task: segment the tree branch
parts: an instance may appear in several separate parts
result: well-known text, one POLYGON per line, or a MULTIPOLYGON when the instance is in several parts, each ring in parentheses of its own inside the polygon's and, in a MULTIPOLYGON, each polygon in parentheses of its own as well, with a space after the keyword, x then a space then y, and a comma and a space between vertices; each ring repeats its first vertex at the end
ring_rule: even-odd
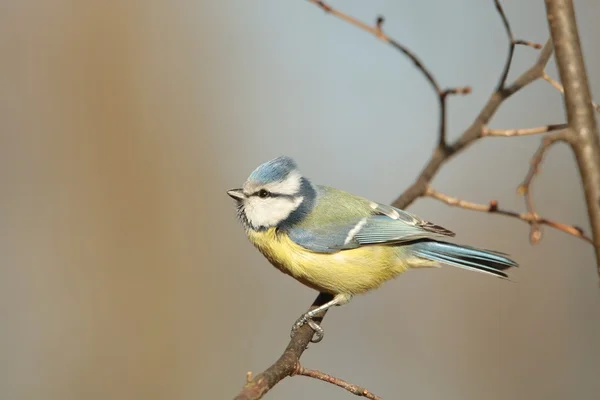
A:
POLYGON ((508 37, 509 43, 509 47, 508 56, 506 61, 498 84, 496 90, 500 90, 504 89, 509 72, 512 62, 516 45, 524 45, 532 47, 537 49, 541 49, 543 47, 539 44, 528 41, 515 39, 514 35, 511 28, 507 17, 499 0, 494 0, 496 8, 500 16, 505 28, 508 37))
POLYGON ((591 224, 593 241, 596 257, 598 274, 600 278, 600 143, 584 62, 572 0, 545 0, 548 20, 551 34, 556 50, 556 60, 559 73, 564 89, 567 120, 570 127, 570 143, 575 155, 584 189, 589 219, 591 224))
MULTIPOLYGON (((564 95, 564 89, 562 85, 558 82, 552 78, 545 72, 544 73, 542 77, 542 78, 560 92, 564 95)), ((593 101, 591 101, 591 104, 595 111, 600 113, 600 105, 596 103, 593 101)))
POLYGON ((294 374, 296 375, 300 375, 309 377, 327 382, 342 388, 355 395, 360 397, 364 397, 371 400, 383 400, 378 396, 377 396, 366 389, 358 385, 352 384, 319 371, 306 369, 299 364, 294 374))
POLYGON ((545 133, 558 130, 563 130, 569 126, 566 124, 554 124, 552 125, 546 125, 533 128, 511 129, 492 129, 484 127, 481 134, 483 136, 509 137, 518 136, 524 136, 536 134, 545 133))
MULTIPOLYGON (((280 381, 286 377, 291 376, 296 372, 298 363, 300 358, 313 336, 314 332, 307 323, 297 330, 296 334, 291 339, 288 345, 278 360, 266 370, 260 374, 254 377, 246 383, 242 390, 233 400, 258 400, 280 381)), ((332 295, 320 293, 309 309, 310 310, 318 307, 333 299, 332 295)), ((319 317, 314 319, 316 323, 321 323, 323 317, 326 313, 326 311, 319 317)))
POLYGON ((396 199, 391 205, 402 209, 407 207, 415 200, 424 195, 428 186, 443 164, 458 152, 463 150, 469 145, 483 136, 483 131, 495 114, 501 104, 512 95, 536 80, 542 77, 544 69, 552 54, 552 44, 550 39, 544 46, 535 64, 521 75, 509 86, 494 91, 488 101, 478 115, 475 120, 462 134, 454 143, 444 150, 436 149, 430 159, 413 184, 396 199))
POLYGON ((425 196, 438 200, 448 205, 474 211, 501 215, 516 218, 525 222, 531 225, 536 224, 547 225, 551 227, 562 231, 591 243, 591 238, 585 235, 581 228, 551 220, 541 217, 535 213, 530 212, 522 213, 501 209, 496 200, 492 200, 487 204, 480 204, 467 201, 452 197, 436 191, 429 186, 426 191, 425 196))
MULTIPOLYGON (((524 195, 527 211, 532 215, 537 217, 530 188, 534 177, 539 173, 539 168, 546 152, 556 142, 568 140, 568 131, 562 131, 543 138, 539 147, 532 157, 529 170, 522 184, 518 188, 518 193, 524 195)), ((542 232, 540 228, 540 223, 537 219, 530 222, 530 240, 531 244, 536 244, 542 239, 542 232)))
POLYGON ((408 48, 390 37, 383 32, 382 28, 384 21, 384 17, 380 16, 376 19, 375 25, 371 26, 349 15, 331 7, 323 1, 315 0, 307 0, 316 5, 326 12, 339 18, 355 26, 372 34, 381 40, 387 43, 408 57, 423 74, 435 92, 438 97, 440 112, 439 132, 438 147, 443 151, 447 147, 446 140, 446 100, 449 95, 465 95, 471 93, 471 88, 467 86, 454 88, 442 89, 433 75, 416 54, 408 48))

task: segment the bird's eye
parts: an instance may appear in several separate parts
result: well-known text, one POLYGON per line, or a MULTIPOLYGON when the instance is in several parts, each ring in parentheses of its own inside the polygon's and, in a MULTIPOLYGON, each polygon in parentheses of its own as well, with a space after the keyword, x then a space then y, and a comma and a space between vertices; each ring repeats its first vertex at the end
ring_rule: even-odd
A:
POLYGON ((258 192, 258 196, 261 198, 265 198, 269 196, 269 192, 267 190, 263 189, 262 189, 258 192))

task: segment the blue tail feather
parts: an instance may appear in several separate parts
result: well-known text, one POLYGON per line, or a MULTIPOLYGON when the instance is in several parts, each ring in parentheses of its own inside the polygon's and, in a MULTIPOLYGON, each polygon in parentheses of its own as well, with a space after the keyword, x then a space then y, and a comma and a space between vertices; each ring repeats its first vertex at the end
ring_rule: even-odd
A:
POLYGON ((511 267, 518 267, 517 263, 509 258, 504 254, 499 252, 483 249, 478 249, 473 247, 457 245, 445 242, 435 241, 423 241, 414 243, 409 246, 413 254, 421 258, 442 263, 461 268, 477 271, 494 275, 499 277, 508 278, 507 274, 502 271, 511 267))

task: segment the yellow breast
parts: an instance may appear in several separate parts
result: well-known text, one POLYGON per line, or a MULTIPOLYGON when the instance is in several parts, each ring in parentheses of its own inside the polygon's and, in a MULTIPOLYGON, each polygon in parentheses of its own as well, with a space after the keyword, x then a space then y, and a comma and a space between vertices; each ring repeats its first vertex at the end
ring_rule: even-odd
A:
POLYGON ((248 231, 248 236, 250 240, 273 265, 283 272, 290 275, 302 283, 316 290, 333 294, 359 294, 378 287, 384 282, 394 277, 407 269, 408 265, 398 255, 397 249, 391 246, 366 246, 330 254, 311 252, 293 242, 287 235, 277 232, 274 227, 264 231, 248 231))

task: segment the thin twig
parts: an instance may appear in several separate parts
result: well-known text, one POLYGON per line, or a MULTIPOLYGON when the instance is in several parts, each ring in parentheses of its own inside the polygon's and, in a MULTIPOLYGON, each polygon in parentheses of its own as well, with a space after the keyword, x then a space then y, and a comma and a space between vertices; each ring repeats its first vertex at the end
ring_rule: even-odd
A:
POLYGON ((495 5, 503 23, 509 42, 509 49, 507 58, 496 90, 500 91, 504 89, 511 65, 514 54, 515 48, 518 45, 522 45, 535 48, 536 49, 541 49, 542 45, 537 43, 520 39, 516 39, 511 29, 510 24, 501 4, 499 0, 494 0, 495 5))
MULTIPOLYGON (((517 189, 518 193, 524 195, 526 206, 528 213, 537 216, 531 191, 531 184, 535 175, 539 174, 539 169, 546 151, 556 142, 568 140, 568 131, 565 130, 554 134, 548 135, 543 138, 539 147, 532 157, 530 163, 530 167, 524 180, 517 189)), ((542 237, 542 232, 538 221, 532 221, 530 224, 530 242, 534 244, 538 243, 542 237)))
POLYGON ((306 369, 299 364, 298 364, 294 375, 300 375, 305 376, 324 381, 342 388, 346 390, 351 393, 360 397, 364 397, 371 400, 382 400, 382 398, 374 394, 363 387, 355 384, 351 384, 345 381, 319 371, 315 370, 306 369))
MULTIPOLYGON (((562 85, 557 81, 552 78, 544 71, 542 78, 560 92, 564 95, 564 89, 562 85)), ((591 101, 592 107, 593 107, 595 111, 600 113, 600 104, 596 103, 593 101, 591 101)))
POLYGON ((567 124, 551 124, 532 128, 510 129, 491 129, 483 126, 482 132, 482 136, 508 137, 519 136, 524 136, 545 133, 558 130, 562 130, 567 128, 567 124))
POLYGON ((516 44, 515 41, 514 35, 512 31, 507 17, 499 0, 495 0, 495 5, 498 12, 504 25, 509 41, 509 49, 507 58, 497 86, 497 91, 504 89, 512 61, 516 44))
POLYGON ((542 77, 544 80, 550 84, 556 89, 564 95, 564 90, 561 84, 557 81, 552 78, 544 71, 542 77))
POLYGON ((467 86, 464 87, 450 88, 442 91, 438 96, 439 105, 440 113, 439 132, 438 137, 438 148, 445 152, 447 149, 447 116, 446 118, 447 111, 446 100, 449 95, 458 95, 456 94, 466 95, 471 93, 471 88, 467 86))
POLYGON ((349 15, 331 7, 323 1, 315 0, 307 0, 316 5, 326 12, 339 18, 372 34, 381 40, 387 43, 408 57, 423 74, 435 92, 438 97, 440 112, 439 133, 438 146, 443 152, 447 146, 446 137, 446 100, 449 95, 465 95, 471 93, 471 87, 461 87, 442 89, 432 73, 415 53, 407 47, 385 34, 382 29, 384 21, 384 16, 378 16, 376 20, 375 25, 371 26, 349 15))
POLYGON ((418 198, 424 195, 428 185, 443 165, 456 154, 464 149, 482 136, 483 127, 488 124, 502 103, 516 92, 527 86, 541 77, 544 69, 552 54, 552 44, 549 39, 542 49, 535 64, 531 68, 526 71, 510 85, 501 90, 497 90, 492 93, 489 99, 471 125, 462 133, 460 137, 443 152, 436 149, 427 163, 413 184, 402 193, 391 205, 403 209, 407 207, 418 198))
POLYGON ((426 191, 425 196, 438 200, 448 205, 474 211, 498 214, 519 219, 530 224, 534 223, 547 225, 584 240, 591 243, 591 238, 585 235, 581 228, 551 220, 541 217, 537 214, 528 212, 524 213, 520 213, 499 208, 498 202, 492 199, 488 205, 470 202, 446 195, 436 191, 429 186, 426 191))
POLYGON ((424 64, 414 52, 389 37, 383 32, 382 27, 385 17, 379 16, 376 20, 375 26, 371 26, 353 17, 330 6, 323 1, 317 0, 307 0, 310 2, 318 6, 324 11, 345 21, 361 29, 374 35, 379 39, 392 45, 411 59, 416 66, 424 75, 437 94, 439 94, 443 91, 431 72, 426 68, 424 64))
POLYGON ((542 44, 530 41, 522 40, 523 39, 518 39, 513 42, 517 45, 521 45, 534 48, 535 49, 540 49, 543 47, 542 44))

